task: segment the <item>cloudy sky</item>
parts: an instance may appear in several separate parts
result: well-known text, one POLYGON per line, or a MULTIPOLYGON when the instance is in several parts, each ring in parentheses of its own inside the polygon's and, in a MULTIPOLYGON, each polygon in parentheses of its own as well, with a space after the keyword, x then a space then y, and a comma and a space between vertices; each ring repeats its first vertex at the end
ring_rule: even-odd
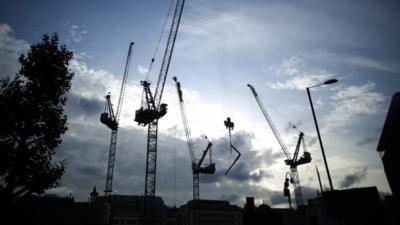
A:
MULTIPOLYGON (((298 131, 289 127, 289 122, 304 132, 308 150, 312 155, 314 161, 298 168, 305 199, 315 197, 318 184, 315 167, 319 167, 324 187, 328 188, 328 183, 305 88, 332 78, 340 80, 337 84, 311 89, 334 187, 338 189, 369 186, 377 186, 380 192, 390 192, 376 147, 392 95, 400 89, 400 23, 399 4, 395 1, 291 1, 187 0, 184 10, 163 98, 169 106, 169 112, 159 123, 159 138, 156 193, 170 206, 183 204, 192 198, 192 179, 189 154, 186 145, 176 93, 172 77, 176 75, 182 84, 191 129, 198 158, 206 144, 202 136, 206 134, 213 143, 213 157, 217 167, 215 175, 201 175, 200 197, 204 199, 228 199, 231 203, 242 205, 246 196, 255 196, 258 204, 262 202, 279 207, 286 207, 286 200, 282 195, 284 177, 288 169, 284 164, 285 157, 246 84, 254 85, 290 151, 295 147, 298 131), (229 151, 228 133, 222 123, 228 115, 236 123, 233 132, 233 144, 242 152, 242 156, 229 175, 222 175, 236 156, 229 151)), ((57 151, 56 160, 67 159, 67 166, 61 187, 50 191, 62 195, 72 193, 78 201, 86 201, 93 186, 104 190, 110 131, 98 121, 104 107, 104 97, 109 90, 112 95, 112 101, 116 103, 122 78, 123 66, 130 40, 135 42, 133 57, 120 124, 113 190, 119 194, 140 195, 144 193, 144 183, 147 129, 133 122, 134 112, 140 105, 142 89, 139 83, 144 77, 156 47, 171 1, 154 0, 120 1, 28 1, 0 2, 0 77, 13 76, 18 70, 17 57, 29 49, 29 45, 39 42, 42 34, 57 32, 62 42, 75 53, 70 66, 75 75, 65 110, 68 116, 68 131, 63 137, 63 142, 57 151)), ((156 84, 166 38, 165 32, 149 79, 156 84)))

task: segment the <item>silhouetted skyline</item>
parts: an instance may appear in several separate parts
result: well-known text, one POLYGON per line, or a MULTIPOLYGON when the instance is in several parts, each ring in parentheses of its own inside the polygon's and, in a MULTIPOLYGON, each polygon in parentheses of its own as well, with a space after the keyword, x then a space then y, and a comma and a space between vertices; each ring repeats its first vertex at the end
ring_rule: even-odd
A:
MULTIPOLYGON (((206 145, 201 136, 205 134, 213 143, 213 158, 216 164, 216 173, 211 176, 201 176, 200 196, 205 199, 224 199, 243 206, 245 196, 255 196, 258 204, 264 199, 271 206, 287 207, 287 199, 282 192, 285 175, 288 169, 284 162, 285 157, 246 85, 250 83, 255 86, 289 148, 293 154, 298 132, 287 128, 288 120, 305 133, 305 140, 313 157, 313 162, 298 169, 305 199, 316 196, 318 183, 314 167, 324 168, 319 146, 315 142, 316 133, 305 90, 309 86, 333 77, 341 80, 335 86, 313 90, 313 98, 333 182, 336 188, 375 186, 382 192, 389 192, 381 161, 376 151, 378 140, 393 93, 399 91, 400 76, 400 50, 397 43, 400 38, 399 19, 399 5, 396 1, 352 3, 346 1, 322 2, 218 1, 187 1, 183 14, 164 94, 163 102, 168 103, 168 112, 160 123, 157 174, 157 196, 162 196, 167 205, 182 205, 192 198, 192 179, 190 159, 184 136, 174 84, 171 78, 178 75, 184 91, 197 158, 206 145), (232 132, 233 142, 243 155, 226 177, 224 173, 236 156, 230 153, 228 135, 223 122, 229 115, 236 124, 232 132)), ((95 184, 99 193, 103 194, 107 164, 110 131, 98 121, 105 104, 104 96, 111 91, 112 101, 116 103, 121 80, 128 42, 135 42, 124 104, 121 115, 113 189, 118 194, 143 195, 147 128, 138 127, 134 120, 134 112, 140 105, 142 90, 138 82, 144 78, 169 7, 169 1, 154 0, 150 1, 89 2, 73 1, 63 2, 43 1, 39 3, 27 1, 0 4, 0 77, 18 72, 18 56, 39 40, 42 34, 58 32, 61 42, 73 51, 75 58, 70 67, 75 73, 66 108, 69 128, 56 155, 57 160, 67 159, 66 172, 62 179, 62 187, 49 191, 61 195, 73 194, 77 200, 85 201, 95 184)), ((150 79, 153 88, 157 78, 165 42, 162 42, 150 79)), ((328 185, 325 171, 320 169, 322 182, 326 189, 328 185)))

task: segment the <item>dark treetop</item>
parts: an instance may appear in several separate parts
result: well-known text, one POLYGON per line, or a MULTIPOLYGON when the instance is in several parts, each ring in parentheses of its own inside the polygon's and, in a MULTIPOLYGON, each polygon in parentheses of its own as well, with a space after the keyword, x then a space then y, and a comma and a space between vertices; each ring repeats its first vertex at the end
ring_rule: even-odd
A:
POLYGON ((21 66, 19 73, 13 78, 0 79, 0 175, 1 181, 0 185, 4 186, 0 196, 2 200, 11 201, 21 200, 33 193, 41 194, 46 190, 60 185, 60 179, 64 172, 64 162, 53 162, 52 158, 57 147, 61 142, 61 135, 67 131, 67 117, 62 113, 66 100, 65 93, 71 88, 71 81, 74 75, 68 68, 69 63, 74 55, 64 45, 60 46, 57 33, 50 36, 44 34, 40 43, 32 45, 27 55, 21 55, 19 59, 21 66))

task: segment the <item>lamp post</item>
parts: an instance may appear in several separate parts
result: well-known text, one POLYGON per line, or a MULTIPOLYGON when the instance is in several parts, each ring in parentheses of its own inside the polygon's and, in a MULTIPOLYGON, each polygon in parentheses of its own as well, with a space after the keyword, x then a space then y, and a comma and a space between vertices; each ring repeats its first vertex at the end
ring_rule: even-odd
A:
POLYGON ((327 162, 326 158, 322 141, 320 134, 318 125, 314 109, 310 93, 310 88, 312 88, 323 85, 327 85, 332 84, 338 82, 338 80, 336 79, 331 79, 319 84, 309 87, 306 88, 309 100, 311 107, 312 112, 315 125, 317 132, 318 138, 320 145, 321 150, 325 166, 329 182, 331 191, 333 191, 333 187, 331 178, 327 162))

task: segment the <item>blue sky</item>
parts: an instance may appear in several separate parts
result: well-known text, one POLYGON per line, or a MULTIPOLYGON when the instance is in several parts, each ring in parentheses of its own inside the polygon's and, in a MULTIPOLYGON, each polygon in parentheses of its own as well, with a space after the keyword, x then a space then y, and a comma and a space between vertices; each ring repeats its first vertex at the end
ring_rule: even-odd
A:
MULTIPOLYGON (((314 167, 319 166, 324 185, 328 186, 320 151, 315 141, 316 134, 305 88, 332 78, 340 79, 338 84, 313 89, 312 94, 335 189, 375 185, 382 193, 389 190, 376 148, 391 97, 400 88, 399 5, 396 1, 245 1, 187 1, 185 6, 163 99, 169 106, 169 112, 160 123, 160 134, 157 185, 157 192, 169 205, 186 203, 191 197, 191 182, 190 159, 186 146, 172 77, 177 75, 182 84, 191 127, 199 156, 204 144, 199 138, 205 133, 214 143, 214 157, 217 164, 216 176, 201 176, 200 196, 207 199, 228 199, 233 203, 242 205, 245 196, 253 196, 274 206, 285 207, 286 202, 281 193, 285 174, 288 169, 283 162, 284 156, 246 84, 250 83, 254 85, 287 145, 293 150, 298 132, 286 128, 289 120, 306 134, 307 147, 313 157, 313 162, 298 168, 305 197, 313 197, 318 186, 314 167), (229 153, 226 131, 222 122, 229 115, 235 123, 234 142, 244 155, 228 177, 222 175, 234 156, 229 153)), ((11 75, 18 71, 17 57, 28 49, 30 44, 38 42, 42 34, 57 32, 62 40, 76 55, 71 67, 75 75, 66 110, 69 121, 69 131, 65 134, 56 158, 68 160, 67 172, 63 178, 63 186, 52 191, 60 194, 73 193, 78 200, 84 201, 94 184, 101 191, 104 187, 110 132, 97 120, 103 108, 105 94, 110 90, 116 102, 129 41, 135 41, 131 72, 128 79, 127 93, 122 114, 118 143, 114 185, 115 192, 122 194, 143 194, 144 182, 146 135, 147 130, 133 123, 134 110, 139 107, 141 95, 139 81, 143 78, 155 48, 170 2, 161 0, 139 1, 16 1, 0 4, 0 76, 11 75)), ((164 36, 150 80, 156 81, 165 44, 164 36)))

